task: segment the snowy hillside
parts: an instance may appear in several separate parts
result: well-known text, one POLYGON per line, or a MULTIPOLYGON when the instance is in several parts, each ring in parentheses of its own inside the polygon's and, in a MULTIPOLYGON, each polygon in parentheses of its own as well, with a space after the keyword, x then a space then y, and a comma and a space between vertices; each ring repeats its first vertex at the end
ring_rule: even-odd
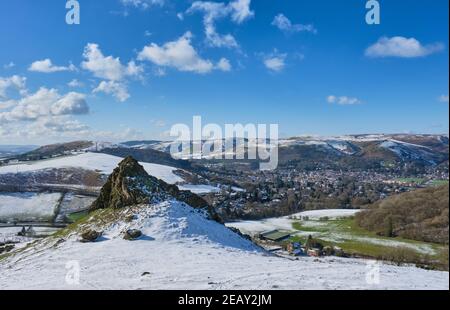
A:
POLYGON ((0 193, 0 222, 11 222, 16 221, 20 222, 29 221, 49 221, 55 216, 55 209, 62 194, 56 193, 0 193))
POLYGON ((380 284, 370 284, 366 283, 367 262, 363 260, 334 258, 315 259, 311 258, 301 258, 294 260, 270 255, 217 222, 207 220, 203 213, 177 201, 166 201, 155 205, 135 207, 127 210, 122 210, 122 216, 134 214, 134 220, 130 222, 119 220, 106 224, 94 220, 83 225, 103 230, 103 236, 99 241, 92 243, 80 243, 77 228, 67 235, 63 241, 56 238, 45 240, 15 255, 0 261, 0 289, 269 289, 448 289, 449 277, 447 272, 428 271, 411 267, 398 267, 390 265, 380 265, 380 284), (66 281, 67 271, 66 266, 72 266, 79 263, 80 271, 80 280, 78 285, 66 281), (142 230, 143 235, 140 239, 133 241, 123 240, 122 232, 130 228, 142 230))
MULTIPOLYGON (((448 137, 443 135, 424 135, 390 134, 367 134, 365 135, 320 136, 304 136, 294 137, 287 139, 282 139, 278 141, 281 153, 292 147, 316 147, 333 155, 344 156, 359 156, 372 153, 375 151, 386 151, 399 160, 404 161, 419 161, 432 166, 448 159, 448 137)), ((152 149, 168 153, 170 150, 170 142, 164 141, 132 141, 116 145, 111 147, 121 147, 135 149, 152 149)), ((210 157, 227 154, 233 154, 236 152, 225 147, 225 140, 221 140, 223 148, 214 152, 210 157)), ((249 140, 235 139, 236 144, 243 144, 254 145, 258 140, 249 140)), ((181 154, 176 155, 186 159, 193 158, 193 154, 181 154)))
MULTIPOLYGON (((89 153, 82 153, 77 155, 61 157, 53 159, 37 161, 30 163, 23 163, 15 165, 4 166, 0 167, 0 174, 12 173, 31 172, 47 169, 60 168, 82 168, 88 170, 98 171, 104 174, 110 174, 122 159, 122 158, 105 154, 87 152, 89 153)), ((146 163, 141 163, 149 174, 161 179, 170 184, 174 184, 178 182, 183 182, 183 179, 172 172, 178 169, 171 167, 162 165, 146 163)))

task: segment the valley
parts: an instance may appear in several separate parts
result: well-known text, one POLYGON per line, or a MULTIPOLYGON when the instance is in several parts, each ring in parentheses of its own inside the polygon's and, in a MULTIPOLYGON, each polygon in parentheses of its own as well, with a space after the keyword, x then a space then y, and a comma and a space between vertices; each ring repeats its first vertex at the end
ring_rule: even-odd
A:
MULTIPOLYGON (((189 281, 192 289, 231 289, 244 288, 282 289, 331 288, 386 289, 448 288, 448 245, 448 241, 420 240, 395 234, 386 236, 360 225, 360 215, 372 206, 420 190, 448 186, 448 138, 441 136, 364 136, 320 138, 293 138, 280 142, 280 165, 275 171, 259 171, 252 160, 174 160, 169 156, 167 142, 139 141, 117 144, 84 141, 43 147, 3 159, 0 168, 0 261, 2 288, 26 287, 69 288, 63 283, 65 270, 60 261, 78 260, 84 269, 81 288, 101 288, 170 289, 185 288, 189 281), (123 158, 135 157, 142 167, 139 178, 130 175, 130 180, 144 179, 129 187, 131 197, 150 197, 136 200, 128 208, 91 210, 96 200, 103 197, 112 177, 124 163, 123 158), (380 261, 383 281, 377 288, 364 283, 365 265, 372 260, 380 261), (80 243, 79 237, 89 227, 103 232, 98 242, 80 243), (123 232, 131 229, 140 231, 143 237, 131 242, 122 240, 123 232), (91 269, 105 255, 115 259, 100 268, 91 269), (36 280, 40 273, 50 269, 54 271, 45 283, 36 280), (263 236, 271 232, 279 240, 268 240, 263 236), (122 280, 112 285, 112 277, 118 277, 122 280), (260 272, 262 266, 270 266, 267 272, 260 272), (208 216, 196 209, 207 208, 208 216), (106 272, 113 269, 122 270, 117 274, 106 272), (163 262, 172 266, 162 269, 163 262), (147 173, 153 180, 145 181, 147 173), (134 262, 132 267, 127 266, 130 260, 134 262), (226 227, 210 219, 225 223, 226 227)), ((434 236, 448 228, 448 206, 447 222, 435 228, 434 236)))

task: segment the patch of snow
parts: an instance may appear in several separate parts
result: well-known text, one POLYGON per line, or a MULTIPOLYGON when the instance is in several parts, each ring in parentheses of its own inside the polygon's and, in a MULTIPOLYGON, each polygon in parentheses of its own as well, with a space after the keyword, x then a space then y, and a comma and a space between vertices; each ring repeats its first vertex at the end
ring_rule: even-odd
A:
POLYGON ((215 193, 220 192, 221 189, 220 188, 208 185, 202 185, 184 184, 186 185, 182 185, 178 186, 180 190, 182 190, 191 191, 192 193, 199 194, 215 193))
POLYGON ((53 218, 55 214, 55 210, 62 195, 58 193, 0 193, 0 221, 7 222, 18 221, 16 222, 27 221, 47 221, 53 218))
POLYGON ((355 215, 357 213, 361 211, 357 209, 324 209, 322 210, 314 210, 306 211, 295 214, 290 217, 295 218, 309 217, 310 220, 316 220, 321 218, 328 217, 329 219, 333 219, 347 217, 351 217, 355 215))
POLYGON ((380 263, 380 283, 375 286, 366 282, 367 261, 358 259, 348 259, 331 257, 318 259, 305 257, 294 260, 271 255, 217 223, 206 219, 200 212, 178 202, 172 201, 143 208, 137 214, 137 219, 131 223, 119 222, 106 229, 102 240, 94 243, 79 243, 74 236, 56 246, 46 240, 15 255, 0 261, 0 289, 152 289, 173 289, 184 290, 213 289, 231 290, 242 289, 426 289, 449 290, 449 272, 429 271, 412 267, 401 267, 380 263), (80 267, 80 285, 66 283, 67 262, 77 262, 80 267), (122 240, 121 231, 131 228, 140 229, 145 236, 135 241, 122 240))
MULTIPOLYGON (((98 171, 105 174, 111 174, 112 172, 123 158, 101 153, 92 153, 88 152, 72 156, 61 157, 53 159, 36 161, 31 163, 22 163, 15 165, 9 165, 0 167, 0 174, 30 172, 55 168, 82 168, 88 170, 98 171)), ((181 178, 173 173, 177 168, 163 165, 144 163, 140 163, 149 174, 166 182, 166 183, 173 184, 185 181, 181 178)))

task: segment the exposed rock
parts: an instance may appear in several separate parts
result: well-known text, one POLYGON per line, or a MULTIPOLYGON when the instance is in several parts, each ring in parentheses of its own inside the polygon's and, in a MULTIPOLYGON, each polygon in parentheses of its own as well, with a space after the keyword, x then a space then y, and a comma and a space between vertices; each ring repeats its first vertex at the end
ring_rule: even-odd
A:
POLYGON ((94 242, 103 234, 100 232, 98 232, 94 230, 90 229, 81 234, 81 238, 82 238, 81 242, 94 242))
POLYGON ((9 252, 13 250, 15 246, 13 245, 3 245, 5 246, 1 246, 0 249, 0 254, 9 252))
POLYGON ((108 208, 119 209, 130 206, 142 204, 156 203, 160 201, 172 198, 185 203, 194 208, 206 210, 211 219, 222 222, 220 218, 212 207, 201 197, 189 191, 180 191, 176 185, 172 185, 149 175, 141 165, 133 157, 126 157, 118 166, 109 177, 96 201, 91 205, 90 210, 104 209, 108 208))
POLYGON ((249 235, 242 233, 239 229, 232 227, 228 227, 228 229, 229 229, 235 233, 248 240, 252 241, 252 237, 249 235))
POLYGON ((99 196, 95 202, 91 206, 91 210, 111 208, 119 209, 125 207, 144 203, 148 203, 150 196, 144 191, 149 190, 151 183, 148 175, 142 166, 135 160, 131 157, 126 157, 112 173, 103 187, 99 196))
POLYGON ((130 229, 125 232, 124 237, 125 240, 135 240, 141 237, 142 236, 142 232, 140 230, 134 229, 130 229))

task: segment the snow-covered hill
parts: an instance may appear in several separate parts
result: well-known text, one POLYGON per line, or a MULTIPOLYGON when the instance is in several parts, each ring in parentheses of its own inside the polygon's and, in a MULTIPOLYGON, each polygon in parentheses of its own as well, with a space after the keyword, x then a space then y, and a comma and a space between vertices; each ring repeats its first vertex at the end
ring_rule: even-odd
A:
MULTIPOLYGON (((122 159, 122 158, 105 154, 88 152, 75 155, 60 157, 52 159, 36 161, 35 162, 4 166, 0 167, 0 174, 14 173, 33 172, 48 169, 71 168, 79 168, 96 171, 109 175, 122 159)), ((177 168, 162 165, 146 163, 141 163, 149 174, 163 180, 167 183, 172 184, 179 182, 183 182, 182 178, 173 173, 177 168)))
MULTIPOLYGON (((279 140, 280 152, 284 152, 287 148, 302 146, 310 147, 313 146, 321 149, 334 155, 343 156, 371 156, 374 151, 379 150, 378 157, 384 149, 391 156, 401 161, 416 161, 431 165, 437 164, 448 159, 448 136, 442 135, 425 135, 391 134, 367 134, 365 135, 321 136, 302 136, 279 140)), ((137 141, 133 142, 126 142, 112 147, 119 147, 141 149, 152 149, 168 153, 170 150, 170 142, 164 141, 137 141)), ((236 153, 231 149, 225 149, 225 140, 222 141, 223 148, 214 152, 211 156, 222 155, 226 153, 236 153)), ((236 139, 234 144, 242 144, 247 143, 251 145, 256 143, 256 140, 250 140, 236 139)), ((182 157, 189 159, 193 157, 193 153, 182 157)))
POLYGON ((117 220, 106 225, 96 220, 83 225, 105 231, 101 240, 93 243, 82 243, 78 241, 80 228, 75 229, 61 240, 57 238, 45 240, 13 256, 0 260, 0 289, 207 289, 443 289, 448 290, 449 277, 447 272, 428 271, 411 267, 401 267, 380 264, 380 284, 370 284, 365 280, 369 266, 365 260, 333 258, 300 258, 296 260, 274 256, 265 252, 219 223, 207 219, 202 211, 193 209, 185 204, 171 200, 154 205, 136 207, 121 211, 123 216, 134 214, 134 221, 117 220), (131 228, 141 230, 144 236, 134 241, 123 240, 123 231, 131 228), (65 280, 77 264, 80 268, 79 286, 65 280))

